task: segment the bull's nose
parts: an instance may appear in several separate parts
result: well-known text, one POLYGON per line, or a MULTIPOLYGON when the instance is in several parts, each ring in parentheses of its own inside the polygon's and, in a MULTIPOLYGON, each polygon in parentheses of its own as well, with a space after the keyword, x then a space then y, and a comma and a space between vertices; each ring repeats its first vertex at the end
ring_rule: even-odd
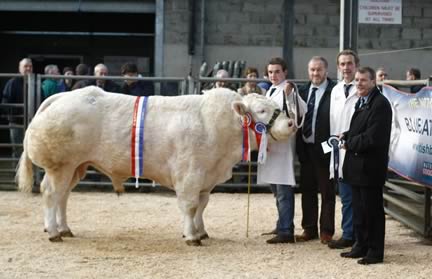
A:
POLYGON ((288 120, 288 127, 292 127, 294 123, 293 124, 293 120, 289 119, 291 120, 288 120))

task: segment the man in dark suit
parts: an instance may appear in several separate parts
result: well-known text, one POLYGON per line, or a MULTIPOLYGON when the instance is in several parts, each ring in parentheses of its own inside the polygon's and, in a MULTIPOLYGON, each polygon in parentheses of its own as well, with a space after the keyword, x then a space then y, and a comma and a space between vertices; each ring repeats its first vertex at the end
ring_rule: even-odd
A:
POLYGON ((304 230, 301 235, 296 236, 296 241, 307 241, 318 238, 318 233, 323 244, 327 244, 331 240, 334 233, 335 201, 335 187, 332 180, 329 177, 329 171, 330 153, 324 154, 321 143, 330 137, 330 97, 332 89, 336 84, 327 77, 328 62, 322 57, 316 56, 311 58, 308 64, 308 71, 310 82, 304 86, 299 88, 299 93, 302 98, 308 105, 307 111, 302 129, 297 134, 297 152, 301 166, 300 175, 300 190, 302 194, 302 226, 304 230), (321 194, 321 209, 319 231, 318 230, 318 189, 321 194))
POLYGON ((340 138, 345 141, 343 146, 346 150, 345 160, 343 165, 344 181, 352 186, 353 200, 352 199, 354 232, 356 241, 350 252, 341 253, 341 257, 352 258, 362 258, 357 262, 364 265, 383 262, 384 252, 385 224, 385 218, 383 204, 383 187, 386 178, 388 163, 388 156, 392 117, 392 111, 391 106, 387 99, 381 94, 376 86, 374 69, 367 67, 357 69, 355 77, 357 92, 359 99, 356 105, 354 114, 351 119, 349 131, 342 134, 340 138))
MULTIPOLYGON (((26 94, 25 87, 29 85, 27 75, 33 74, 33 66, 31 58, 23 58, 19 63, 19 73, 23 76, 14 77, 8 80, 3 90, 1 101, 4 104, 21 104, 28 105, 24 103, 24 94, 26 94)), ((19 145, 23 143, 25 127, 19 127, 19 126, 24 124, 24 115, 23 108, 15 107, 6 107, 6 111, 10 127, 9 131, 10 135, 10 143, 15 144, 12 148, 12 158, 20 158, 22 151, 22 146, 19 145), (12 127, 17 125, 18 127, 12 127)))

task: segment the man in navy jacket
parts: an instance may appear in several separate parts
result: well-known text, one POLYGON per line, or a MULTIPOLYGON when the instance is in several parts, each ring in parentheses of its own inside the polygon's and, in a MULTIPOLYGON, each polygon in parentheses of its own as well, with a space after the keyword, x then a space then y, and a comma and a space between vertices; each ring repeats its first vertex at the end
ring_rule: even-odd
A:
POLYGON ((352 117, 349 130, 341 135, 346 153, 343 167, 344 181, 352 186, 353 196, 353 220, 355 237, 356 241, 350 252, 341 253, 341 257, 352 258, 361 258, 357 263, 362 264, 373 264, 383 262, 384 252, 385 224, 385 218, 383 204, 383 187, 386 179, 392 117, 392 111, 390 103, 380 92, 376 86, 375 79, 375 71, 368 67, 357 69, 355 77, 357 92, 359 99, 356 104, 355 111, 352 117))

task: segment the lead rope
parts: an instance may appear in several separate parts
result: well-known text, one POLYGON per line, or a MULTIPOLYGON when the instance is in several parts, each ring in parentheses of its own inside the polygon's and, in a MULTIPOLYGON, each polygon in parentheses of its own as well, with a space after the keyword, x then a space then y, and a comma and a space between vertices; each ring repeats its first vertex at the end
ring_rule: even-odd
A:
POLYGON ((295 124, 296 128, 301 128, 303 125, 304 121, 304 117, 301 118, 301 122, 299 123, 298 124, 299 104, 299 93, 297 85, 294 83, 291 84, 294 86, 294 93, 293 91, 294 96, 293 101, 294 99, 294 103, 296 110, 295 114, 294 112, 295 124))
POLYGON ((246 231, 246 236, 248 239, 249 233, 249 225, 250 207, 250 201, 251 183, 251 161, 249 161, 248 164, 248 191, 247 208, 247 214, 246 231))

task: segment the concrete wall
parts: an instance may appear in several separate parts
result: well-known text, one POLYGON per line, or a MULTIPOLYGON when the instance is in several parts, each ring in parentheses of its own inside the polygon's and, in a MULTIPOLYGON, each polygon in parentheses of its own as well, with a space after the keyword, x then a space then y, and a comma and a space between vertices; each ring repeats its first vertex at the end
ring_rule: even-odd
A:
MULTIPOLYGON (((246 1, 236 0, 205 0, 205 45, 203 54, 200 47, 200 8, 201 0, 197 0, 198 6, 196 25, 196 54, 189 57, 187 50, 189 32, 188 22, 191 11, 188 0, 166 0, 165 5, 165 76, 182 76, 191 71, 193 75, 197 74, 201 62, 205 61, 211 65, 218 61, 229 60, 246 60, 248 65, 263 69, 269 58, 282 55, 283 33, 283 0, 250 0, 246 1)), ((419 68, 425 77, 432 74, 432 4, 431 0, 403 0, 402 25, 383 25, 359 24, 358 47, 362 65, 375 67, 386 66, 391 78, 404 79, 406 69, 414 66, 419 68), (406 50, 406 49, 430 47, 419 50, 406 50)), ((294 71, 296 78, 306 78, 306 65, 309 58, 314 55, 322 55, 330 61, 330 76, 336 77, 335 57, 339 49, 339 26, 340 0, 319 0, 301 1, 297 0, 292 14, 295 18, 294 35, 294 71)))

